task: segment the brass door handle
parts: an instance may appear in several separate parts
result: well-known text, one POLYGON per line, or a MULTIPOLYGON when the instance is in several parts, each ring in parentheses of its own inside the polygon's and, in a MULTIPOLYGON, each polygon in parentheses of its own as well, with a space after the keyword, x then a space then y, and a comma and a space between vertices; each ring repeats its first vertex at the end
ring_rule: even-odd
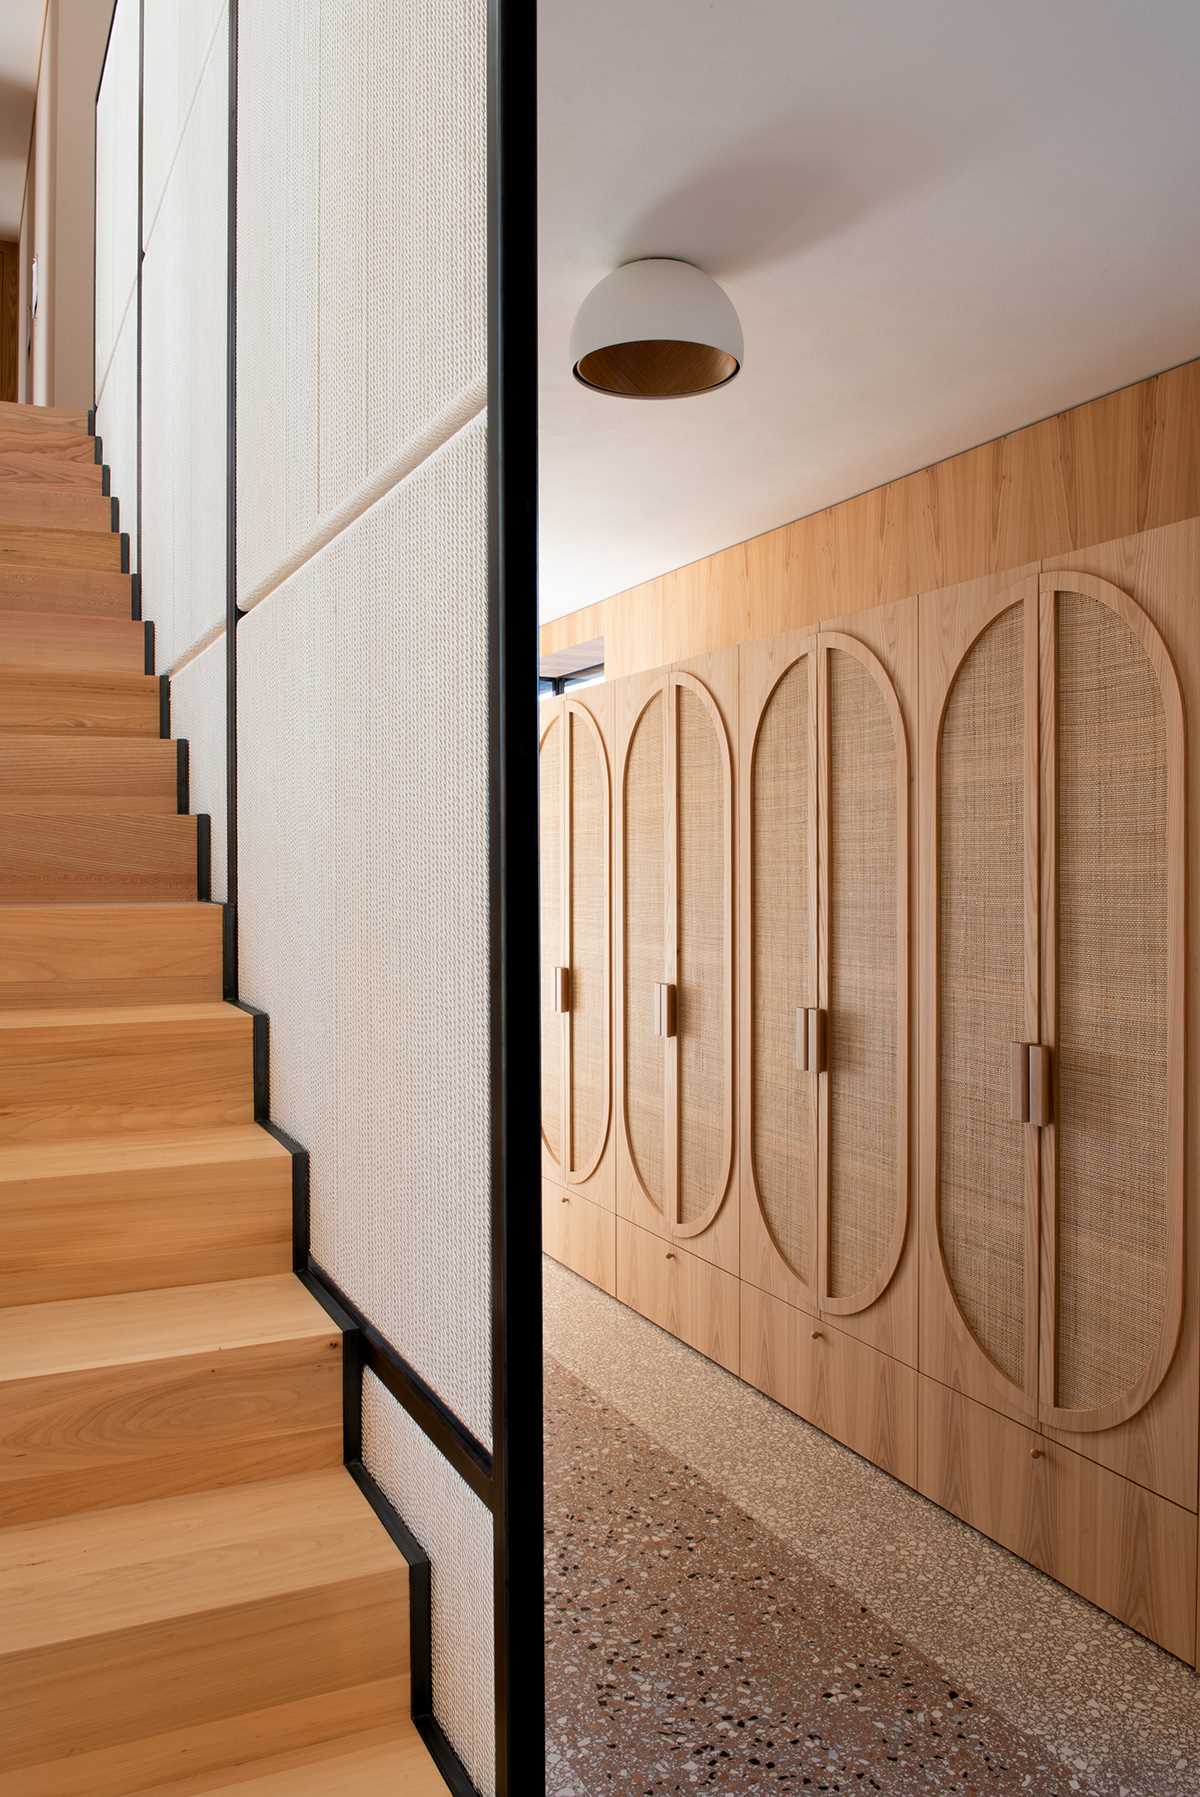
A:
POLYGON ((555 966, 554 973, 554 1010, 559 1013, 566 1013, 571 1009, 570 996, 570 969, 566 966, 555 966))
POLYGON ((677 1021, 677 989, 674 983, 661 982, 656 985, 656 1030, 658 1035, 664 1038, 672 1038, 676 1035, 677 1021))

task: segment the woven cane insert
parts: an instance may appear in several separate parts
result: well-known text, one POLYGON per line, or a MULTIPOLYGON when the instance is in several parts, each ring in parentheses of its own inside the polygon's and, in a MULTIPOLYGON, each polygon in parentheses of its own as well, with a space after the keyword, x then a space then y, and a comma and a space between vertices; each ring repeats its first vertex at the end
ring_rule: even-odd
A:
POLYGON ((665 924, 664 695, 660 692, 652 696, 635 727, 626 759, 624 803, 624 892, 625 946, 623 992, 626 1115, 629 1143, 638 1175, 651 1201, 661 1210, 663 1200, 664 1100, 664 1041, 656 1032, 656 984, 665 978, 665 924))
POLYGON ((866 666, 835 647, 828 652, 829 736, 829 1132, 828 1157, 829 1286, 832 1297, 852 1297, 883 1273, 904 1188, 897 1163, 898 1061, 897 944, 897 743, 885 698, 866 666))
POLYGON ((539 878, 540 906, 540 993, 542 1132, 547 1147, 556 1160, 562 1162, 562 1018, 555 1008, 555 968, 562 961, 562 759, 563 727, 557 717, 547 726, 540 752, 539 818, 540 832, 539 878))
POLYGON ((724 1153, 726 1121, 731 1099, 727 1044, 727 982, 730 947, 726 927, 725 857, 729 826, 723 760, 716 721, 701 697, 687 686, 677 688, 678 796, 678 1019, 679 1217, 685 1223, 697 1220, 721 1194, 725 1176, 724 1153))
POLYGON ((1166 726, 1158 679, 1139 642, 1117 614, 1092 598, 1064 592, 1057 599, 1057 979, 1056 1130, 1058 1257, 1056 1393, 1058 1405, 1095 1408, 1126 1395, 1152 1357, 1163 1319, 1168 1272, 1167 1115, 1168 1084, 1166 726))
POLYGON ((1019 605, 1001 613, 970 648, 958 671, 943 714, 938 773, 938 1075, 939 1079, 938 1174, 939 1229, 950 1283, 970 1329, 995 1364, 1013 1381, 1023 1381, 1026 1305, 1024 1266, 1025 1188, 1022 1127, 1008 1118, 1010 1042, 1024 1039, 1023 825, 1024 803, 1023 614, 1019 605))
POLYGON ((751 873, 751 1151, 758 1199, 778 1250, 794 1273, 812 1283, 815 1248, 815 1113, 811 1077, 797 1070, 795 1055, 796 1010, 815 1003, 815 970, 811 964, 812 906, 809 830, 815 783, 810 750, 809 662, 806 656, 787 671, 768 699, 760 724, 751 767, 750 817, 751 873))
POLYGON ((577 713, 569 713, 570 736, 571 856, 570 920, 571 928, 571 1028, 570 1167, 575 1172, 591 1163, 602 1146, 608 1123, 607 1085, 609 1000, 606 963, 608 900, 606 847, 609 825, 601 747, 592 729, 577 713))

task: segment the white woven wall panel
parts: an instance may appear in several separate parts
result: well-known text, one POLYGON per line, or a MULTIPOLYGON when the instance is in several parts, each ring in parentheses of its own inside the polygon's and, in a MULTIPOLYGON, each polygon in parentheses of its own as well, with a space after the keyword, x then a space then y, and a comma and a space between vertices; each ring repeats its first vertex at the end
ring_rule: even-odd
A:
POLYGON ((121 529, 129 533, 132 570, 138 569, 137 507, 137 302, 135 294, 126 312, 97 408, 96 430, 102 441, 102 454, 111 471, 111 492, 118 499, 121 529))
POLYGON ((219 32, 222 54, 227 46, 227 27, 223 24, 228 0, 144 0, 143 241, 150 243, 170 171, 181 144, 187 119, 196 99, 204 67, 219 32))
POLYGON ((138 249, 138 104, 139 82, 139 0, 117 0, 96 112, 95 370, 97 396, 103 392, 111 358, 136 285, 138 249))
POLYGON ((311 564, 240 621, 237 638, 238 673, 239 969, 241 996, 269 1011, 271 1022, 271 1107, 273 1120, 310 1150, 312 1185, 321 1206, 338 1190, 338 1114, 341 1092, 336 1062, 333 941, 336 888, 334 789, 335 724, 332 672, 339 649, 339 624, 311 564))
POLYGON ((481 415, 342 536, 320 558, 320 580, 339 620, 337 653, 330 664, 337 693, 334 857, 339 897, 335 964, 339 1141, 337 1187, 316 1193, 314 1247, 318 1257, 396 1347, 483 1441, 491 1441, 489 940, 486 424, 481 415))
POLYGON ((364 1463, 423 1547, 431 1560, 433 1691, 434 1713, 484 1797, 495 1792, 495 1749, 493 1659, 492 1529, 490 1513, 369 1370, 363 1382, 364 1463))
POLYGON ((320 0, 242 0, 239 8, 238 379, 238 595, 247 595, 311 535, 317 519, 317 289, 320 0))
POLYGON ((375 472, 397 458, 406 443, 484 372, 486 352, 486 0, 322 0, 320 132, 320 509, 332 511, 375 472))
POLYGON ((225 616, 226 475, 227 59, 224 47, 214 43, 171 175, 143 266, 142 566, 144 612, 157 623, 159 666, 166 669, 225 616))
POLYGON ((211 820, 211 895, 214 901, 224 901, 227 895, 226 691, 226 639, 223 631, 211 644, 185 664, 171 679, 171 735, 189 743, 190 810, 194 814, 207 814, 211 820))

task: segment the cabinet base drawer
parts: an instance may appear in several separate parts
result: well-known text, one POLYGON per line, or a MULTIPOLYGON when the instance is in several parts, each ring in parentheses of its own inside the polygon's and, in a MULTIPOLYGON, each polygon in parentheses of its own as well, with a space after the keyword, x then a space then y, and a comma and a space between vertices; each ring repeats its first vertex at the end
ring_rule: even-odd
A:
POLYGON ((542 1231, 544 1252, 612 1296, 616 1294, 616 1252, 613 1213, 574 1193, 568 1193, 547 1180, 542 1183, 542 1231))
POLYGON ((920 1488, 922 1494, 1189 1663, 1194 1659, 1197 1529, 1196 1516, 1041 1435, 920 1375, 920 1488))
POLYGON ((617 1298, 652 1322, 735 1374, 738 1370, 739 1337, 739 1282, 735 1277, 659 1237, 617 1217, 616 1222, 617 1272, 617 1298))
POLYGON ((741 1376, 750 1384, 911 1487, 917 1482, 917 1375, 912 1368, 842 1333, 834 1327, 748 1285, 743 1285, 741 1315, 741 1376))

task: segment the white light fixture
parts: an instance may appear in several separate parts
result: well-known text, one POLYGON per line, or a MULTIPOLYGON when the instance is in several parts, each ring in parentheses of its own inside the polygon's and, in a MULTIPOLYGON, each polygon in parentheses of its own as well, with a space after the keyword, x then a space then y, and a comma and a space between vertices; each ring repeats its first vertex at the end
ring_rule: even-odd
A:
POLYGON ((587 296, 578 313, 570 341, 574 378, 593 390, 624 397, 662 399, 697 395, 727 384, 739 372, 743 359, 743 337, 736 311, 721 286, 693 265, 674 259, 654 258, 631 262, 610 273, 587 296))

